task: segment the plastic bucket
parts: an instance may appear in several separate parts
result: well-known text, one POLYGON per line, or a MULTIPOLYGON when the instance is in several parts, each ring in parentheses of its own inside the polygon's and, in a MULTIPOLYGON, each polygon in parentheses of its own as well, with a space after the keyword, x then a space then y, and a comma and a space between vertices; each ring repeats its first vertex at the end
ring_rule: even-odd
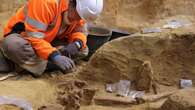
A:
POLYGON ((124 31, 116 29, 112 29, 112 35, 110 39, 109 38, 110 41, 118 38, 130 35, 131 33, 124 31))
POLYGON ((109 41, 110 38, 112 34, 112 31, 106 28, 97 27, 91 26, 93 27, 88 27, 88 32, 87 41, 87 45, 89 49, 89 53, 88 57, 90 57, 94 52, 95 54, 95 51, 99 48, 105 43, 108 41, 109 41))

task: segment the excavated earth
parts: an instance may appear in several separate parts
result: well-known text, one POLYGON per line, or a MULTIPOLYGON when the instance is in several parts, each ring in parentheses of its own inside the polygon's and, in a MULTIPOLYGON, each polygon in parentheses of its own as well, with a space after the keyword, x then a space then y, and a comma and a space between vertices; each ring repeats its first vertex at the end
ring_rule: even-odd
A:
MULTIPOLYGON (((20 74, 15 77, 0 82, 0 96, 9 96, 23 99, 31 103, 33 108, 36 110, 78 110, 79 108, 82 110, 105 110, 109 109, 114 110, 176 110, 194 110, 193 94, 195 90, 186 90, 178 91, 179 80, 183 78, 192 80, 194 86, 195 78, 195 27, 194 23, 195 15, 195 2, 191 0, 115 0, 104 0, 105 6, 102 15, 93 23, 99 26, 124 30, 134 34, 129 36, 117 39, 107 43, 99 49, 97 51, 88 62, 83 62, 79 65, 76 72, 65 75, 59 72, 53 72, 45 73, 42 77, 37 79, 27 75, 20 74), (148 102, 140 104, 129 104, 125 98, 118 98, 113 94, 105 93, 105 83, 115 82, 124 79, 136 81, 143 65, 149 62, 150 65, 148 69, 153 81, 158 85, 157 90, 160 93, 171 92, 173 90, 174 94, 167 98, 157 101, 148 102), (159 33, 152 33, 144 34, 140 32, 145 28, 163 27, 169 20, 174 20, 187 21, 190 25, 175 29, 164 29, 159 33), (97 97, 106 97, 111 101, 104 100, 97 103, 97 97)), ((10 16, 12 16, 25 0, 1 0, 0 9, 0 36, 2 36, 3 28, 10 16)), ((2 105, 0 109, 5 110, 16 110, 21 109, 16 107, 7 105, 2 105)), ((141 83, 147 84, 147 80, 145 80, 141 83)), ((0 75, 3 76, 7 74, 3 73, 0 75)), ((144 77, 145 72, 142 72, 144 77)))
POLYGON ((195 72, 194 68, 195 64, 195 34, 192 32, 187 32, 181 33, 176 31, 172 31, 167 33, 166 32, 162 33, 148 34, 137 34, 114 40, 106 44, 97 51, 92 57, 83 73, 80 73, 82 77, 89 79, 94 80, 101 82, 103 81, 107 82, 112 81, 117 81, 122 78, 132 80, 134 80, 139 68, 143 63, 147 61, 151 62, 153 73, 154 78, 160 83, 166 85, 174 86, 178 85, 179 79, 184 78, 189 78, 195 80, 195 72))

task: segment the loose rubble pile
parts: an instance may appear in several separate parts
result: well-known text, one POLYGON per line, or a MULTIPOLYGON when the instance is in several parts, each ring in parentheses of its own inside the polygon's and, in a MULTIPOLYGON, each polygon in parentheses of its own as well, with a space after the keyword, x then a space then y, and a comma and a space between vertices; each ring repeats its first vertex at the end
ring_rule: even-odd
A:
POLYGON ((81 105, 89 105, 91 104, 96 91, 97 90, 93 89, 87 88, 87 83, 83 81, 77 80, 74 80, 70 81, 66 81, 61 84, 59 84, 59 88, 58 93, 59 94, 58 99, 59 103, 65 107, 64 110, 79 110, 81 105))

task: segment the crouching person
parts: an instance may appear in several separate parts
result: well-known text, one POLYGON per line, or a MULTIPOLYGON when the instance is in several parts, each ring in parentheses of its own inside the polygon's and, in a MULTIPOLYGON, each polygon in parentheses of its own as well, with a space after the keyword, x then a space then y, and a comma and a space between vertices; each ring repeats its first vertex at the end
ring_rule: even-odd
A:
POLYGON ((10 71, 8 60, 10 60, 24 69, 32 73, 36 76, 40 76, 45 70, 49 62, 56 65, 60 69, 64 72, 71 70, 75 67, 75 62, 70 58, 82 56, 86 56, 88 52, 86 44, 87 40, 86 35, 87 35, 86 28, 86 22, 92 21, 96 19, 101 12, 103 7, 103 0, 28 0, 28 2, 21 8, 17 11, 16 15, 11 18, 6 26, 4 30, 4 38, 1 43, 1 51, 3 58, 0 58, 0 71, 10 71))

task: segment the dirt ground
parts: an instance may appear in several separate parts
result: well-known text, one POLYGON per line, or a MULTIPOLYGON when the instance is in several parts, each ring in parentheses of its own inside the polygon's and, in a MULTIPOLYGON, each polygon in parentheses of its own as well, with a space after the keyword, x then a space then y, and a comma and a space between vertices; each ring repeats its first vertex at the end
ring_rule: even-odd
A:
MULTIPOLYGON (((109 109, 114 110, 157 110, 163 104, 164 100, 150 103, 146 103, 138 105, 127 105, 123 106, 115 104, 111 104, 111 106, 101 105, 96 104, 96 102, 90 102, 91 98, 95 95, 95 97, 102 96, 115 97, 115 95, 106 93, 104 84, 110 82, 115 82, 121 79, 128 79, 132 80, 132 75, 136 74, 135 69, 145 61, 151 61, 154 74, 154 79, 158 81, 160 90, 161 92, 177 90, 178 80, 182 78, 190 78, 194 81, 195 80, 194 73, 195 75, 194 64, 194 48, 195 34, 194 30, 195 4, 194 0, 113 0, 104 0, 105 4, 103 14, 93 23, 99 26, 110 28, 115 28, 125 30, 132 33, 139 33, 142 29, 150 27, 161 27, 169 20, 180 19, 190 21, 192 26, 175 30, 166 30, 157 34, 138 34, 132 35, 136 38, 129 38, 111 42, 100 49, 92 58, 89 62, 85 62, 78 66, 78 70, 75 72, 67 75, 57 72, 47 73, 40 78, 36 79, 29 75, 23 75, 19 77, 14 77, 8 80, 0 82, 0 96, 9 96, 21 98, 31 103, 33 108, 36 110, 42 106, 42 110, 47 110, 47 105, 55 105, 59 104, 64 107, 65 106, 64 110, 77 110, 80 106, 80 110, 105 110, 109 109)), ((11 16, 12 16, 25 0, 1 0, 0 9, 0 38, 2 38, 3 31, 3 27, 11 16)), ((5 110, 13 110, 9 107, 4 107, 5 110)), ((5 76, 5 73, 0 75, 5 76)))
POLYGON ((28 99, 27 101, 36 105, 35 108, 38 106, 39 107, 45 104, 47 104, 47 102, 56 102, 53 100, 56 96, 55 91, 55 86, 51 86, 53 85, 44 80, 40 80, 32 79, 34 80, 22 81, 9 81, 1 82, 0 85, 1 90, 0 92, 1 96, 10 96, 24 99, 28 99))
POLYGON ((193 0, 187 0, 189 1, 181 0, 178 1, 174 0, 117 0, 113 2, 112 0, 104 0, 105 2, 105 6, 104 11, 101 17, 97 20, 97 24, 106 26, 107 27, 119 28, 130 31, 131 32, 138 31, 142 28, 158 22, 160 20, 168 18, 166 17, 171 17, 180 15, 189 16, 194 16, 194 12, 195 6, 193 0))

